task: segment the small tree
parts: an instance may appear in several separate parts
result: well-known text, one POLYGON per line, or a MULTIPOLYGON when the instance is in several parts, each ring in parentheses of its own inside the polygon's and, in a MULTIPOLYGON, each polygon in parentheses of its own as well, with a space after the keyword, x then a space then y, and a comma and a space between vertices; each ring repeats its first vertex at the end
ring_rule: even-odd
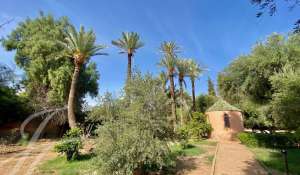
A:
POLYGON ((130 103, 126 103, 127 98, 120 97, 125 101, 118 105, 119 112, 116 114, 112 108, 108 108, 107 115, 114 114, 120 115, 117 117, 111 117, 98 130, 98 137, 96 149, 97 156, 95 159, 95 165, 100 174, 123 175, 131 175, 135 172, 147 172, 157 170, 166 165, 169 152, 167 141, 170 135, 170 127, 168 123, 167 98, 165 94, 162 90, 161 84, 158 79, 153 79, 151 75, 147 75, 143 76, 139 73, 133 74, 132 79, 126 86, 126 95, 130 95, 130 103))
POLYGON ((209 76, 208 81, 208 94, 212 96, 216 96, 216 94, 213 82, 212 81, 209 76))

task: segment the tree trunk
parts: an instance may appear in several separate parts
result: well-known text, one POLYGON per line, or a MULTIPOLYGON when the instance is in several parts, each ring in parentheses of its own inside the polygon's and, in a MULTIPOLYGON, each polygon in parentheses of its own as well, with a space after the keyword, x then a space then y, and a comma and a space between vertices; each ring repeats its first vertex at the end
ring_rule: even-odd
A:
POLYGON ((180 124, 182 127, 184 122, 183 109, 183 99, 184 101, 183 94, 183 79, 181 78, 179 79, 180 91, 180 106, 181 110, 180 115, 180 124))
POLYGON ((132 61, 132 53, 128 53, 128 58, 127 73, 127 81, 131 80, 131 76, 132 72, 131 73, 132 61))
POLYGON ((74 107, 75 101, 75 95, 77 83, 79 75, 80 67, 81 66, 76 63, 75 62, 75 67, 72 79, 69 95, 68 102, 68 120, 70 128, 75 128, 77 126, 76 123, 76 119, 74 110, 75 106, 74 107))
POLYGON ((192 102, 193 102, 192 106, 192 110, 195 112, 196 111, 195 107, 196 109, 195 95, 195 82, 192 78, 191 80, 192 88, 192 102))
POLYGON ((177 119, 176 114, 176 109, 175 94, 175 88, 173 74, 171 74, 169 75, 170 83, 170 91, 172 103, 171 105, 172 109, 171 107, 172 113, 172 117, 174 130, 175 132, 176 127, 176 123, 177 119))

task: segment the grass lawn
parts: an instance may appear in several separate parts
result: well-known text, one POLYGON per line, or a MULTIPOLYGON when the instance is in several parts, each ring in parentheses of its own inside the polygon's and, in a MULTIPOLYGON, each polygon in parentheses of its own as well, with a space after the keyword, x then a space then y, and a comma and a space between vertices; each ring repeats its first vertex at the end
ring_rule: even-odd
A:
MULTIPOLYGON (((262 148, 251 148, 251 149, 255 154, 257 159, 269 168, 281 171, 281 172, 285 172, 285 168, 283 155, 277 150, 262 148)), ((300 175, 300 149, 289 149, 288 152, 288 162, 290 173, 300 175)))
POLYGON ((206 152, 198 146, 191 144, 187 144, 189 145, 185 148, 181 148, 183 147, 179 144, 175 144, 170 147, 171 152, 176 153, 179 155, 188 156, 197 156, 204 153, 206 152))
MULTIPOLYGON (((47 175, 51 175, 55 174, 62 175, 69 175, 88 174, 88 171, 91 170, 92 166, 91 167, 92 163, 93 156, 89 155, 81 155, 80 159, 68 162, 65 157, 66 156, 60 156, 46 162, 41 165, 38 170, 40 174, 47 175)), ((191 142, 186 148, 182 148, 179 144, 175 144, 170 147, 171 152, 175 155, 188 156, 197 156, 206 153, 205 149, 201 148, 201 145, 207 145, 216 144, 208 141, 198 141, 196 142, 191 142)), ((209 155, 206 157, 207 161, 207 162, 211 162, 213 158, 214 157, 209 155)))
POLYGON ((40 172, 39 173, 47 175, 54 174, 65 175, 69 175, 88 174, 83 172, 85 172, 88 171, 91 166, 92 156, 90 155, 82 155, 79 160, 76 160, 68 162, 67 161, 65 157, 66 156, 60 156, 54 159, 48 161, 41 165, 38 170, 40 172))
POLYGON ((203 145, 212 146, 216 146, 217 144, 217 142, 216 141, 208 140, 193 140, 189 142, 196 145, 203 145))

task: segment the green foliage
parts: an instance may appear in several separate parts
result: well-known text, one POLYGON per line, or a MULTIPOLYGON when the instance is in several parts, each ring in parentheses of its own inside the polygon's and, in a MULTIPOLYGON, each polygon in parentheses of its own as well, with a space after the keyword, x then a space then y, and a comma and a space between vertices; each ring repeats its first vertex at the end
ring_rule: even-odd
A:
MULTIPOLYGON (((270 125, 274 127, 294 129, 299 125, 299 107, 300 103, 299 99, 299 75, 298 71, 300 64, 300 35, 296 34, 290 35, 286 38, 278 34, 274 34, 268 38, 266 42, 260 42, 253 48, 250 54, 241 56, 234 60, 224 71, 219 74, 218 81, 219 94, 226 100, 233 104, 237 104, 242 108, 247 108, 247 104, 254 104, 258 105, 258 112, 256 111, 254 116, 248 116, 251 120, 266 126, 270 125), (285 70, 289 68, 289 72, 285 70), (267 123, 260 123, 263 121, 267 123), (261 120, 264 118, 267 120, 261 120), (257 119, 261 121, 256 121, 257 119)), ((249 114, 253 113, 254 110, 250 110, 249 114)))
POLYGON ((194 59, 189 59, 188 62, 189 66, 189 70, 188 75, 192 81, 195 81, 198 77, 199 79, 199 76, 203 74, 204 70, 204 68, 197 63, 194 59))
POLYGON ((270 105, 262 105, 254 103, 248 100, 246 100, 241 104, 240 108, 242 109, 243 113, 244 121, 244 125, 246 128, 250 128, 254 130, 260 130, 262 131, 267 129, 272 130, 276 129, 275 128, 274 126, 275 126, 273 118, 270 111, 271 109, 270 105))
POLYGON ((143 169, 148 166, 153 166, 157 168, 161 167, 165 165, 165 159, 169 153, 168 148, 166 143, 158 138, 152 131, 145 128, 141 128, 141 125, 146 125, 146 121, 134 121, 118 121, 106 123, 104 126, 99 128, 98 135, 98 142, 96 153, 98 158, 96 164, 100 165, 100 174, 119 174, 130 175, 136 169, 143 169))
MULTIPOLYGON (((38 109, 46 107, 61 106, 65 105, 67 100, 72 75, 74 67, 71 59, 64 57, 66 50, 58 41, 62 41, 66 37, 65 34, 66 29, 71 26, 71 25, 65 17, 57 19, 50 15, 45 16, 42 14, 33 20, 29 18, 19 24, 2 42, 5 49, 9 51, 15 51, 15 61, 18 66, 25 71, 25 78, 23 82, 27 94, 32 104, 38 109)), ((93 96, 97 94, 97 85, 98 75, 95 65, 86 63, 81 69, 81 73, 79 78, 82 83, 78 83, 77 100, 77 104, 80 109, 84 96, 88 93, 93 96)))
POLYGON ((114 120, 120 118, 120 109, 122 105, 122 101, 114 97, 113 97, 112 93, 106 92, 104 95, 99 97, 99 100, 100 104, 92 108, 88 116, 87 121, 95 123, 103 123, 107 121, 114 120))
POLYGON ((244 133, 239 133, 238 136, 239 140, 244 144, 250 147, 257 147, 276 148, 290 148, 296 146, 295 144, 299 142, 299 141, 295 135, 296 134, 288 133, 276 133, 272 134, 256 133, 252 133, 242 132, 244 133))
POLYGON ((184 148, 183 146, 179 144, 175 144, 171 146, 170 149, 173 155, 174 154, 178 156, 197 156, 204 153, 204 150, 199 147, 199 146, 192 144, 187 144, 186 148, 185 146, 184 148))
POLYGON ((55 145, 55 151, 57 151, 59 153, 65 154, 68 161, 77 159, 79 154, 79 149, 83 147, 82 142, 80 137, 82 133, 81 129, 77 128, 72 128, 64 135, 62 139, 59 143, 55 145))
POLYGON ((208 95, 199 95, 198 97, 197 95, 196 102, 196 111, 203 113, 205 113, 207 109, 215 103, 217 99, 216 97, 208 95))
POLYGON ((31 107, 28 103, 29 99, 23 94, 21 94, 17 95, 16 90, 13 89, 8 87, 2 86, 0 86, 0 117, 0 125, 5 123, 7 122, 21 120, 25 119, 32 112, 32 108, 31 107))
POLYGON ((184 126, 180 128, 178 132, 179 134, 179 139, 180 139, 184 142, 189 138, 201 139, 202 138, 209 137, 207 136, 211 133, 212 129, 211 125, 207 122, 207 118, 203 113, 197 112, 193 112, 192 115, 191 120, 184 126))
POLYGON ((212 96, 216 96, 216 93, 213 82, 212 81, 209 77, 208 79, 208 95, 212 96))
POLYGON ((65 33, 66 37, 62 40, 58 41, 64 48, 66 51, 65 53, 67 57, 74 59, 75 63, 80 65, 84 63, 90 59, 90 57, 97 55, 104 55, 107 53, 103 53, 99 51, 105 48, 105 46, 103 45, 99 45, 95 44, 96 40, 96 38, 95 34, 92 30, 86 31, 84 27, 82 26, 81 25, 79 31, 76 31, 75 27, 71 25, 69 25, 65 33))
POLYGON ((120 39, 112 41, 112 44, 120 48, 121 49, 121 53, 133 54, 137 51, 136 50, 144 46, 144 43, 140 41, 140 37, 139 37, 138 33, 134 32, 122 32, 122 37, 120 39))
MULTIPOLYGON (((285 172, 285 165, 283 161, 284 161, 283 155, 280 151, 282 150, 271 149, 261 148, 253 148, 251 149, 254 153, 256 158, 257 159, 267 167, 273 169, 278 170, 282 172, 285 172)), ((300 174, 299 158, 300 156, 300 149, 288 149, 287 151, 288 155, 287 157, 290 174, 300 174)))
POLYGON ((110 95, 106 95, 106 100, 97 108, 100 108, 99 113, 94 113, 94 118, 98 116, 100 120, 105 119, 103 123, 99 128, 97 134, 98 134, 95 163, 100 174, 119 174, 126 175, 132 174, 134 170, 141 170, 145 171, 156 170, 170 163, 169 151, 167 141, 169 136, 170 126, 168 120, 168 113, 166 110, 168 105, 167 101, 168 99, 162 91, 162 88, 159 80, 153 79, 151 75, 148 74, 143 76, 139 73, 134 73, 131 81, 125 87, 126 94, 120 98, 119 102, 115 102, 110 95))
POLYGON ((300 65, 297 70, 293 70, 293 66, 287 65, 282 72, 276 74, 271 78, 271 82, 274 89, 273 99, 271 103, 273 111, 272 113, 276 122, 282 126, 291 129, 297 129, 300 125, 300 107, 299 109, 300 103, 300 65))

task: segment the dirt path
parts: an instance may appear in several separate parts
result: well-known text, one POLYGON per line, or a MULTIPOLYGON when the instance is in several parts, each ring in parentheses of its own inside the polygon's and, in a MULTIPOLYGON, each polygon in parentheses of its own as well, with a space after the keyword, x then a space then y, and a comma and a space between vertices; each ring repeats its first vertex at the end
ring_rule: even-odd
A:
POLYGON ((237 142, 220 142, 216 158, 215 167, 215 171, 214 175, 266 175, 268 174, 256 160, 252 152, 248 150, 245 146, 237 142))
POLYGON ((44 140, 42 141, 35 142, 31 144, 30 144, 26 147, 19 149, 15 151, 3 153, 0 154, 0 174, 3 175, 31 175, 35 174, 34 169, 43 161, 48 160, 52 158, 56 155, 52 150, 55 143, 54 141, 44 140))
POLYGON ((198 156, 188 156, 182 157, 178 160, 177 165, 177 170, 178 168, 176 175, 209 175, 211 171, 212 159, 214 155, 216 146, 202 145, 198 146, 206 152, 198 156), (211 157, 211 161, 210 159, 211 157))

